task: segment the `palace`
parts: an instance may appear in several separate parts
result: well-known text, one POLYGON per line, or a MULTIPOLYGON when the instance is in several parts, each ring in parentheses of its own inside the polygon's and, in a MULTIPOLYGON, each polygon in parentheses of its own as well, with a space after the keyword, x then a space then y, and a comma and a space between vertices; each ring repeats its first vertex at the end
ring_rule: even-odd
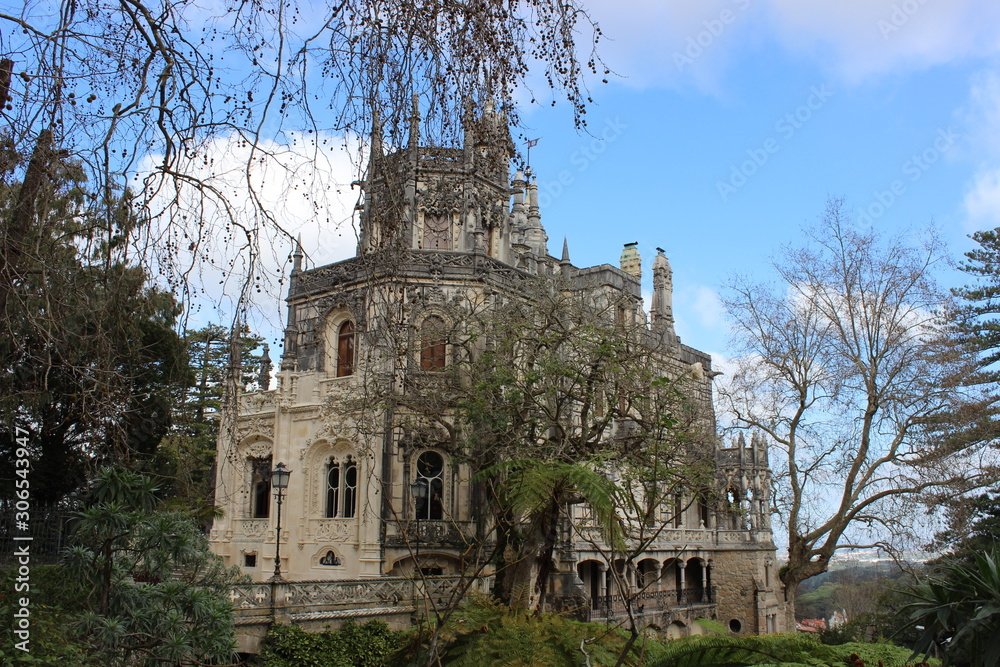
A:
MULTIPOLYGON (((287 300, 287 325, 276 389, 241 394, 238 415, 223 422, 219 441, 216 502, 225 510, 210 532, 213 550, 259 583, 268 581, 275 569, 275 549, 280 548, 280 574, 285 582, 370 582, 422 575, 450 577, 476 572, 487 582, 496 574, 497 558, 484 556, 495 542, 472 457, 461 445, 470 435, 455 428, 455 396, 469 381, 451 370, 466 367, 491 343, 470 333, 480 318, 498 321, 529 301, 535 287, 589 310, 589 319, 619 331, 633 330, 659 376, 682 379, 703 445, 689 451, 708 472, 709 485, 656 498, 628 538, 629 550, 615 552, 597 537, 585 502, 565 504, 545 603, 596 620, 614 618, 627 606, 673 637, 699 631, 695 617, 714 617, 736 634, 784 630, 784 611, 770 524, 770 474, 765 443, 755 437, 724 448, 714 428, 711 357, 680 342, 674 330, 671 268, 662 250, 652 262, 653 295, 646 313, 641 294, 642 263, 636 243, 625 244, 618 266, 574 267, 565 242, 560 259, 549 254, 534 181, 519 172, 510 180, 511 143, 505 120, 489 106, 466 122, 464 145, 454 148, 421 146, 419 108, 414 101, 408 146, 385 155, 376 120, 356 257, 326 266, 305 269, 301 247, 296 249, 287 300), (270 472, 279 461, 292 471, 278 506, 270 472), (280 544, 274 541, 280 515, 280 544)), ((601 424, 594 442, 622 442, 633 459, 652 450, 637 416, 647 404, 615 396, 615 385, 596 391, 594 405, 570 407, 568 418, 601 424)), ((545 427, 537 442, 550 442, 559 423, 545 427)))

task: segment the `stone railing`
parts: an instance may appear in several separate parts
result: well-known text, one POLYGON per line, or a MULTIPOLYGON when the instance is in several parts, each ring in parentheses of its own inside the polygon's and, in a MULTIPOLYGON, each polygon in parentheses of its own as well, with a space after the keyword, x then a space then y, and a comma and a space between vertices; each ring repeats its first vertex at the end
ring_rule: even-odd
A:
POLYGON ((423 601, 427 601, 438 607, 451 604, 470 590, 480 592, 487 590, 488 582, 484 579, 472 581, 458 577, 443 576, 418 579, 399 577, 329 581, 285 581, 244 584, 233 587, 229 592, 239 625, 279 622, 352 615, 365 616, 367 612, 383 612, 390 609, 404 614, 418 611, 423 601))
POLYGON ((386 541, 387 546, 404 546, 409 542, 412 548, 416 548, 418 541, 420 547, 457 546, 468 544, 473 540, 475 533, 475 523, 468 521, 424 520, 418 522, 414 521, 397 523, 390 526, 386 541), (417 533, 419 523, 419 539, 417 533))
POLYGON ((611 618, 626 615, 629 604, 634 614, 658 613, 665 611, 673 611, 714 605, 717 593, 716 587, 695 589, 643 591, 626 597, 619 594, 591 598, 592 618, 611 618))

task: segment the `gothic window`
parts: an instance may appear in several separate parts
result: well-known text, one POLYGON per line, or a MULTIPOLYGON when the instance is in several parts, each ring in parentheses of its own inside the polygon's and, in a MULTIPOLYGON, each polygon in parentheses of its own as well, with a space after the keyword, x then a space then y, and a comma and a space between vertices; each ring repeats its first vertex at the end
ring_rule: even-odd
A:
POLYGON ((357 463, 348 455, 343 465, 334 458, 330 459, 327 465, 327 484, 325 510, 325 517, 330 518, 350 518, 355 516, 357 492, 357 463))
POLYGON ((439 520, 443 518, 444 494, 443 476, 444 470, 444 461, 441 455, 432 451, 427 451, 418 456, 416 482, 420 490, 416 493, 415 504, 416 518, 422 520, 439 520))
POLYGON ((674 527, 680 529, 683 525, 683 511, 684 511, 682 495, 679 493, 675 493, 673 497, 674 501, 673 517, 674 527))
POLYGON ((251 481, 250 514, 252 518, 269 518, 271 482, 271 456, 259 458, 250 458, 249 463, 251 467, 251 481))
POLYGON ((437 250, 452 250, 451 227, 450 215, 437 215, 425 214, 424 221, 423 242, 422 246, 424 249, 437 250))
POLYGON ((428 316, 421 325, 421 341, 420 360, 421 368, 425 370, 435 370, 444 368, 446 364, 446 350, 447 346, 445 321, 437 316, 428 316))
POLYGON ((350 518, 355 516, 357 490, 357 465, 349 456, 345 465, 344 478, 344 490, 343 517, 350 518))
POLYGON ((354 323, 349 320, 343 323, 339 329, 337 348, 337 360, 336 377, 342 377, 352 375, 354 371, 355 347, 355 328, 354 323))

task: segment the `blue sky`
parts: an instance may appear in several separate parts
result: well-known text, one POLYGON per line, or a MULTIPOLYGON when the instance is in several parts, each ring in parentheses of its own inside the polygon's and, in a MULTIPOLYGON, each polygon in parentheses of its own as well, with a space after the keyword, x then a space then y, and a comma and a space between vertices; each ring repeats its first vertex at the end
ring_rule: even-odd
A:
MULTIPOLYGON (((594 0, 590 12, 611 40, 601 44, 604 59, 619 76, 591 87, 595 102, 587 115, 591 136, 574 133, 567 105, 526 107, 526 136, 542 138, 530 155, 540 186, 543 220, 550 237, 550 252, 557 254, 566 235, 574 264, 616 263, 623 243, 639 241, 648 273, 656 245, 665 248, 673 266, 678 330, 684 342, 724 358, 728 336, 717 296, 728 275, 746 273, 767 279, 770 258, 784 244, 796 244, 802 226, 816 220, 828 197, 843 197, 862 223, 890 233, 935 228, 957 258, 972 246, 967 233, 1000 225, 1000 3, 970 0, 845 0, 837 3, 787 0, 722 0, 714 2, 617 2, 594 0)), ((951 273, 942 278, 952 285, 962 277, 951 273)))
MULTIPOLYGON (((737 272, 768 279, 770 258, 784 244, 797 244, 802 227, 818 219, 828 197, 842 197, 863 224, 891 233, 934 228, 949 245, 953 258, 972 247, 968 233, 1000 225, 1000 4, 993 0, 738 0, 584 0, 606 37, 597 48, 616 75, 590 85, 594 101, 588 112, 589 135, 574 131, 569 104, 549 105, 543 85, 518 95, 541 102, 522 106, 522 137, 541 139, 531 153, 531 166, 538 179, 550 253, 558 254, 566 235, 574 265, 617 263, 623 243, 638 241, 647 275, 657 246, 665 248, 673 266, 678 332, 685 343, 712 353, 720 367, 731 353, 719 296, 725 280, 737 272)), ((309 159, 307 191, 326 185, 326 205, 314 207, 323 197, 288 197, 288 184, 262 174, 263 189, 270 190, 278 218, 292 233, 301 233, 310 264, 321 265, 351 256, 356 244, 350 221, 356 194, 346 185, 357 177, 357 163, 331 149, 323 166, 309 159)), ((260 316, 257 327, 278 343, 283 312, 276 289, 255 296, 260 316)), ((242 148, 223 144, 217 164, 243 165, 242 148)), ((296 133, 283 134, 290 162, 305 161, 296 133)), ((279 239, 272 250, 275 268, 288 256, 287 239, 279 239)), ((206 306, 193 321, 219 318, 206 306)), ((942 278, 956 285, 963 277, 953 271, 942 278)))

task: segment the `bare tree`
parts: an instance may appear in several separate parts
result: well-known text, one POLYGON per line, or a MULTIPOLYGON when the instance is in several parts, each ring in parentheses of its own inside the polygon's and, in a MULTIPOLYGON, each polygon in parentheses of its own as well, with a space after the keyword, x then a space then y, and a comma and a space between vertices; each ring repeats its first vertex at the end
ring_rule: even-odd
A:
POLYGON ((775 505, 787 528, 789 561, 780 574, 791 602, 799 583, 826 570, 836 550, 855 547, 892 547, 910 524, 918 503, 936 494, 956 492, 986 482, 994 470, 985 443, 953 436, 953 423, 978 419, 989 397, 962 385, 961 379, 973 369, 974 359, 956 342, 943 314, 948 298, 933 280, 932 271, 943 262, 942 247, 931 237, 914 246, 900 238, 884 239, 873 231, 858 231, 847 217, 841 201, 831 200, 817 228, 806 231, 808 246, 786 250, 773 264, 780 281, 762 285, 740 277, 731 284, 726 303, 743 356, 720 398, 735 428, 759 430, 769 435, 777 489, 775 505))
MULTIPOLYGON (((367 0, 218 3, 152 0, 67 0, 55 3, 26 2, 17 13, 0 12, 0 113, 8 127, 1 133, 0 179, 23 183, 17 223, 30 222, 37 186, 47 179, 52 162, 64 151, 82 166, 95 196, 90 208, 111 207, 125 190, 154 225, 138 230, 129 241, 136 257, 156 264, 175 291, 186 293, 203 267, 215 265, 237 305, 243 305, 263 279, 260 258, 269 249, 268 238, 289 234, 280 214, 267 204, 266 184, 284 181, 309 203, 318 222, 346 225, 350 221, 329 219, 321 163, 329 158, 329 146, 351 146, 357 159, 368 152, 369 132, 375 123, 388 147, 405 147, 411 127, 411 94, 422 97, 424 139, 441 146, 461 135, 466 104, 491 98, 510 122, 518 123, 513 95, 535 83, 569 100, 578 125, 583 125, 588 95, 583 74, 606 70, 591 49, 577 57, 578 37, 592 49, 601 33, 577 2, 530 0, 526 2, 367 0)), ((15 233, 0 250, 0 297, 17 281, 17 267, 7 263, 17 241, 15 233)))
MULTIPOLYGON (((351 214, 336 219, 330 211, 337 191, 329 186, 332 146, 351 148, 352 178, 364 183, 399 177, 389 162, 366 158, 419 141, 443 146, 469 129, 468 105, 491 99, 505 122, 518 122, 513 97, 529 85, 529 65, 541 84, 568 98, 581 125, 588 97, 582 74, 602 68, 590 50, 600 33, 577 3, 530 0, 526 2, 371 0, 201 3, 190 0, 64 0, 54 3, 27 2, 0 12, 0 189, 5 199, 0 231, 0 337, 13 341, 5 366, 25 355, 20 341, 30 334, 57 349, 73 349, 80 340, 65 333, 64 313, 33 307, 29 286, 53 261, 31 245, 44 232, 59 238, 50 210, 63 173, 71 169, 81 192, 64 218, 84 217, 101 221, 73 239, 82 256, 103 255, 106 266, 137 267, 184 303, 226 298, 233 333, 241 331, 252 296, 288 277, 289 263, 275 275, 287 245, 274 240, 293 237, 294 228, 274 201, 274 188, 286 188, 280 199, 302 198, 315 224, 351 230, 351 214), (576 56, 580 28, 588 50, 576 56)), ((392 273, 393 253, 384 253, 367 269, 392 273)), ((398 219, 401 201, 385 201, 379 214, 398 219)), ((37 355, 31 362, 43 379, 53 364, 37 355)), ((107 386, 128 386, 115 367, 107 386)), ((104 396, 100 408, 113 412, 118 406, 104 396)), ((237 371, 230 383, 230 397, 238 393, 237 371)), ((191 306, 178 319, 177 328, 184 329, 191 306)), ((89 374, 88 364, 80 364, 79 375, 89 374)))

